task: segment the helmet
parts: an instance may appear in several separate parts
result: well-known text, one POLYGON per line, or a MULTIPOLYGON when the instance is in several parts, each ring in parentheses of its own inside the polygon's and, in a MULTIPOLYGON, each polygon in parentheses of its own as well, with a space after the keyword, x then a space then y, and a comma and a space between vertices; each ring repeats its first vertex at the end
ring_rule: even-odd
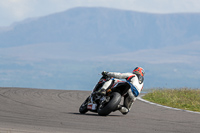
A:
POLYGON ((143 68, 139 67, 136 67, 133 71, 134 74, 138 74, 142 76, 144 76, 145 72, 143 68))

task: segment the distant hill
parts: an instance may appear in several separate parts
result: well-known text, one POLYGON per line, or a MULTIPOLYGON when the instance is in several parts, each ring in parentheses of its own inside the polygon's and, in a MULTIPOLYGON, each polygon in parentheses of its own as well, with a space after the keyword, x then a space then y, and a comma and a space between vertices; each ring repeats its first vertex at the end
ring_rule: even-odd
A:
POLYGON ((16 23, 10 27, 4 28, 0 28, 0 86, 28 87, 58 89, 84 89, 91 90, 100 77, 99 73, 104 70, 108 71, 131 72, 135 66, 142 66, 146 70, 145 81, 145 88, 158 87, 200 87, 200 62, 200 14, 194 13, 182 14, 154 14, 104 8, 97 8, 79 7, 62 12, 38 18, 33 18, 20 22, 16 23))
POLYGON ((199 41, 200 39, 199 30, 200 32, 200 14, 153 14, 130 11, 121 10, 104 8, 73 8, 75 9, 68 10, 64 12, 58 13, 43 17, 19 23, 14 26, 12 30, 0 32, 0 47, 8 47, 25 45, 43 43, 69 43, 75 47, 81 46, 90 46, 95 45, 94 48, 101 46, 119 47, 123 47, 127 49, 134 49, 161 48, 166 46, 170 46, 186 44, 195 41, 199 41))

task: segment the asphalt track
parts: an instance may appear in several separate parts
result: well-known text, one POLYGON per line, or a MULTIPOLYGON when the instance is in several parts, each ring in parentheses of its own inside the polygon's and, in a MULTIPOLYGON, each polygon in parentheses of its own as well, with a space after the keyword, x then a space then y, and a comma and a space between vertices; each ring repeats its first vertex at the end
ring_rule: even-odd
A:
POLYGON ((200 133, 200 114, 198 114, 165 108, 153 105, 137 100, 134 104, 132 109, 129 114, 124 116, 119 112, 112 112, 109 116, 105 117, 99 116, 95 113, 89 112, 85 115, 79 114, 78 110, 82 102, 86 99, 90 92, 86 91, 55 90, 36 89, 17 88, 4 88, 0 87, 0 133, 33 133, 37 132, 42 133, 90 133, 128 133, 132 132, 137 133, 200 133))

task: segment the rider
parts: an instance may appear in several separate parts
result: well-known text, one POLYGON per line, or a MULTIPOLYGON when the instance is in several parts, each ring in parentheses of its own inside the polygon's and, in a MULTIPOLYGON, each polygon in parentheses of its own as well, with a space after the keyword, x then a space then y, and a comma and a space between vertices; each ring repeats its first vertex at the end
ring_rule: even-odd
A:
POLYGON ((140 67, 136 67, 133 71, 132 73, 126 73, 108 72, 104 71, 103 70, 102 75, 110 77, 114 77, 104 83, 102 87, 99 91, 102 95, 104 95, 106 94, 106 90, 110 88, 113 85, 119 81, 119 79, 126 79, 126 80, 129 85, 128 87, 129 87, 127 94, 125 94, 124 99, 124 104, 122 105, 118 105, 118 109, 121 113, 125 115, 126 114, 129 112, 132 106, 132 105, 136 99, 136 98, 142 90, 143 89, 144 73, 145 75, 144 69, 140 67), (118 79, 115 79, 116 78, 118 79))

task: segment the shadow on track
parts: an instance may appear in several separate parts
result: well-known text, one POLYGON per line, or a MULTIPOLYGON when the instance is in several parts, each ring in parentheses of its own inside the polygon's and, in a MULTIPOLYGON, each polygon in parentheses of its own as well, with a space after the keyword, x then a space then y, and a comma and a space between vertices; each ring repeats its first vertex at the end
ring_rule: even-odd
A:
POLYGON ((66 113, 68 114, 81 115, 89 116, 93 116, 106 117, 124 117, 124 115, 111 115, 113 114, 106 116, 101 116, 96 113, 88 113, 84 114, 71 112, 66 113))

